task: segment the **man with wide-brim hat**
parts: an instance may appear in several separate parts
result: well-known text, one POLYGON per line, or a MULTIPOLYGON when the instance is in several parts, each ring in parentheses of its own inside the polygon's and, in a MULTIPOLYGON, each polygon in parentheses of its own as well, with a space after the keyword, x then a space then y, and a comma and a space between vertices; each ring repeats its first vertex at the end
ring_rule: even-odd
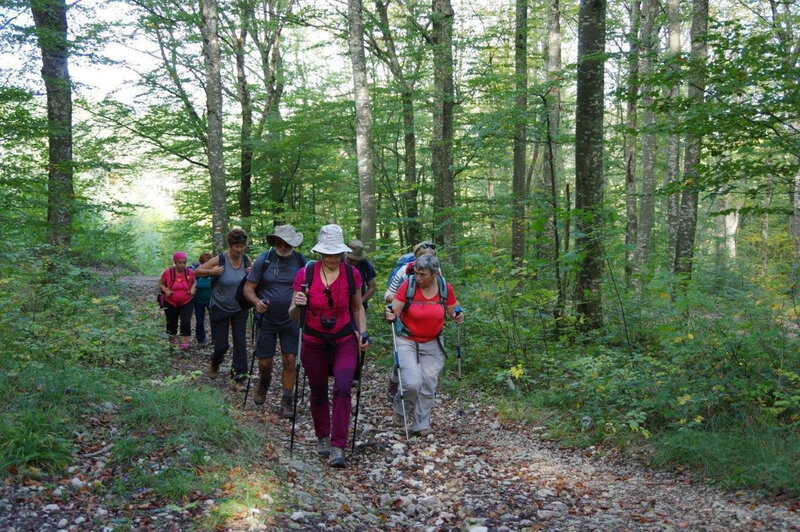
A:
POLYGON ((266 237, 271 249, 261 254, 255 262, 247 278, 243 292, 245 297, 253 304, 259 318, 259 332, 255 353, 258 359, 259 383, 254 394, 254 402, 259 405, 265 403, 272 376, 273 362, 279 340, 282 357, 282 383, 281 416, 290 420, 293 416, 292 392, 295 380, 296 366, 296 357, 299 339, 299 327, 296 321, 289 319, 288 310, 292 300, 292 284, 297 273, 306 263, 305 257, 294 249, 302 243, 304 234, 297 232, 292 225, 281 225, 274 228, 273 232, 266 237))
POLYGON ((347 245, 353 250, 345 255, 345 262, 356 268, 361 273, 362 279, 361 294, 363 306, 366 312, 368 306, 368 300, 372 297, 376 290, 376 280, 375 282, 376 273, 374 267, 366 257, 363 243, 357 239, 353 239, 347 245))

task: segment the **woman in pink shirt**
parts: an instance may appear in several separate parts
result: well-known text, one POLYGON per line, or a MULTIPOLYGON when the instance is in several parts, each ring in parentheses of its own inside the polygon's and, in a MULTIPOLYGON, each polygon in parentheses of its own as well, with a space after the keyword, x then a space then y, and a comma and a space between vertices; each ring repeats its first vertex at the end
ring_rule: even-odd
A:
POLYGON ((194 273, 191 269, 187 268, 187 254, 180 251, 173 255, 174 266, 168 268, 163 272, 159 282, 159 286, 166 299, 167 304, 164 308, 166 319, 166 329, 171 344, 177 343, 178 322, 180 318, 180 348, 188 351, 191 332, 191 321, 193 310, 192 299, 196 289, 196 283, 194 273))
POLYGON ((345 467, 344 450, 346 446, 351 408, 351 387, 357 365, 359 349, 366 350, 370 342, 366 330, 366 319, 361 300, 361 276, 357 269, 342 262, 342 255, 352 251, 344 242, 341 226, 332 224, 321 227, 317 243, 311 250, 321 255, 321 261, 309 263, 297 273, 293 286, 293 297, 289 312, 291 319, 299 319, 304 311, 301 359, 310 387, 311 412, 318 441, 317 454, 322 457, 330 457, 328 463, 332 467, 345 467), (328 397, 328 379, 330 373, 334 377, 332 413, 328 397), (307 287, 307 279, 312 281, 307 287))

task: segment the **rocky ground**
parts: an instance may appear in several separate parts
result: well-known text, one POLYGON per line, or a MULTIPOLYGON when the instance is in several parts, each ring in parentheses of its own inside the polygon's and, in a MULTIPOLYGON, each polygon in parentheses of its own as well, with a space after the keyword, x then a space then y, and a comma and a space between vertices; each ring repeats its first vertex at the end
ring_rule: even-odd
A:
MULTIPOLYGON (((250 398, 241 418, 264 432, 265 464, 293 489, 294 499, 282 512, 266 518, 255 512, 228 525, 228 530, 567 530, 800 530, 800 502, 771 499, 748 492, 724 492, 675 475, 650 470, 607 449, 565 450, 539 438, 541 428, 503 423, 492 407, 470 399, 466 389, 461 402, 455 397, 438 397, 433 416, 434 435, 406 441, 401 429, 392 428, 385 372, 368 363, 363 381, 355 452, 349 453, 347 469, 331 469, 315 455, 315 441, 307 405, 300 409, 293 457, 288 452, 291 423, 278 417, 280 394, 274 385, 264 406, 255 406, 250 398)), ((0 530, 100 530, 108 512, 99 499, 69 495, 85 492, 87 484, 103 480, 105 449, 101 447, 78 455, 70 474, 53 488, 32 481, 10 480, 0 487, 0 530)), ((136 508, 129 523, 131 529, 185 530, 216 502, 206 499, 189 508, 136 508)), ((193 348, 189 356, 176 358, 175 371, 186 373, 206 367, 210 348, 193 348)), ((215 381, 202 376, 201 382, 223 388, 239 409, 244 393, 234 392, 225 378, 226 364, 215 381)), ((454 378, 451 367, 447 367, 441 378, 454 378)), ((390 355, 375 351, 369 357, 390 355)), ((102 411, 96 421, 102 428, 102 411)))

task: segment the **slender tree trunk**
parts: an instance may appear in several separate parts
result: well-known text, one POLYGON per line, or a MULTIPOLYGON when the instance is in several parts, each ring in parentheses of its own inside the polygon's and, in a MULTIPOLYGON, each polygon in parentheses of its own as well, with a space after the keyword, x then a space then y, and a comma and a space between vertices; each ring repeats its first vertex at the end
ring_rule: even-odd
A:
POLYGON ((377 225, 377 207, 375 195, 372 154, 372 117, 367 80, 363 37, 362 0, 348 0, 349 48, 353 72, 356 118, 356 147, 358 166, 359 186, 361 210, 361 239, 364 243, 367 250, 374 251, 377 225))
POLYGON ((639 40, 640 58, 640 74, 645 81, 641 84, 642 100, 642 123, 644 131, 642 138, 642 188, 636 237, 636 248, 634 256, 634 272, 641 273, 650 257, 651 247, 651 235, 655 220, 656 158, 656 138, 651 129, 655 123, 655 114, 652 109, 653 97, 653 84, 648 78, 652 74, 653 62, 656 47, 658 28, 654 28, 654 20, 657 6, 655 0, 643 0, 642 7, 642 15, 641 36, 639 40))
POLYGON ((577 219, 576 228, 579 235, 576 239, 576 247, 581 257, 576 277, 576 311, 585 318, 585 326, 592 329, 601 327, 603 322, 601 285, 602 279, 602 211, 604 180, 603 146, 604 85, 605 18, 606 10, 606 0, 581 0, 578 23, 578 53, 575 156, 576 162, 576 207, 580 213, 577 219))
MULTIPOLYGON (((698 196, 698 175, 701 157, 701 135, 690 131, 686 136, 686 151, 684 163, 684 180, 686 184, 682 193, 675 256, 674 272, 687 279, 691 279, 697 220, 698 196)), ((708 0, 693 0, 693 12, 691 34, 691 53, 695 64, 690 75, 689 98, 701 104, 704 97, 705 81, 705 63, 707 56, 706 38, 708 18, 708 0)))
POLYGON ((794 283, 800 283, 800 170, 795 175, 792 189, 793 193, 792 204, 793 210, 791 224, 791 234, 793 246, 794 262, 794 283))
POLYGON ((245 47, 247 42, 248 28, 252 22, 252 11, 246 3, 239 6, 240 14, 240 24, 239 33, 233 42, 237 76, 237 87, 242 117, 241 121, 240 142, 240 188, 239 201, 240 211, 245 230, 251 232, 248 220, 252 214, 251 203, 251 193, 253 150, 252 138, 253 120, 253 109, 245 62, 245 47))
POLYGON ((515 35, 515 129, 513 149, 513 178, 512 236, 511 257, 514 264, 521 267, 525 254, 525 241, 526 237, 525 214, 526 193, 525 184, 526 149, 527 141, 527 84, 528 80, 527 71, 527 23, 528 9, 527 0, 516 0, 515 35))
POLYGON ((48 198, 47 221, 47 243, 60 253, 66 251, 71 247, 74 207, 72 113, 71 81, 68 69, 69 50, 66 1, 62 0, 33 0, 30 4, 36 30, 36 34, 42 57, 42 68, 41 72, 47 96, 48 136, 48 198))
POLYGON ((764 277, 768 274, 768 245, 769 223, 769 210, 771 209, 774 186, 774 176, 770 173, 767 178, 767 187, 765 193, 765 211, 762 217, 761 240, 761 276, 764 277))
POLYGON ((207 147, 211 194, 213 237, 213 252, 219 254, 224 248, 224 236, 227 231, 226 183, 223 153, 222 85, 221 81, 220 60, 221 54, 218 31, 218 17, 216 0, 200 0, 203 23, 202 28, 203 46, 206 74, 206 86, 208 141, 207 147))
POLYGON ((454 115, 454 98, 452 35, 454 13, 449 0, 432 0, 432 41, 434 68, 434 88, 433 121, 431 147, 431 162, 435 193, 434 206, 435 237, 445 248, 454 254, 455 232, 454 210, 455 204, 453 162, 454 115))
POLYGON ((630 11, 629 55, 628 98, 626 105, 626 133, 624 138, 625 178, 626 219, 625 242, 625 274, 626 284, 630 284, 630 279, 633 272, 633 254, 635 248, 638 226, 636 179, 637 151, 637 137, 639 74, 639 33, 641 16, 640 11, 640 0, 632 0, 630 11))
MULTIPOLYGON (((679 58, 681 50, 680 33, 680 0, 668 0, 669 48, 670 68, 675 71, 680 70, 679 58)), ((676 247, 680 205, 680 196, 674 192, 670 192, 667 198, 668 265, 674 265, 676 247)), ((666 179, 668 184, 674 187, 680 182, 680 138, 677 133, 669 134, 666 158, 666 179)), ((669 96, 670 101, 676 102, 680 93, 680 85, 676 82, 670 87, 669 96)), ((680 120, 676 115, 668 119, 674 123, 680 120)))
POLYGON ((396 50, 387 12, 387 1, 375 0, 375 5, 378 16, 378 20, 385 45, 385 51, 375 47, 376 55, 385 62, 399 87, 402 108, 404 141, 404 172, 405 190, 403 194, 405 205, 406 229, 407 241, 412 244, 421 241, 422 229, 419 219, 416 161, 416 133, 414 99, 414 82, 409 80, 404 72, 396 50))

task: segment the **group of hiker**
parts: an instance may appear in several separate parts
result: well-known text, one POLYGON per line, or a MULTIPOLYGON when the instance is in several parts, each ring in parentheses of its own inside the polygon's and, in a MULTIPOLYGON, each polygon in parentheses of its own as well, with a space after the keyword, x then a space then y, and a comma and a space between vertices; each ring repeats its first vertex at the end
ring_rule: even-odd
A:
MULTIPOLYGON (((310 389, 310 406, 318 452, 333 467, 346 467, 344 453, 352 407, 351 388, 371 342, 367 329, 367 303, 376 290, 375 269, 365 255, 363 244, 358 239, 345 244, 342 228, 334 223, 322 227, 312 251, 320 260, 308 260, 297 250, 304 237, 290 225, 277 226, 266 239, 271 248, 253 261, 244 253, 249 236, 239 227, 227 233, 228 250, 216 256, 204 253, 192 267, 187 266, 187 255, 180 251, 173 255, 174 266, 166 269, 159 280, 161 304, 165 311, 167 336, 183 350, 189 349, 192 311, 198 319, 196 330, 198 344, 205 345, 204 311, 209 311, 213 349, 207 376, 216 379, 232 338, 231 378, 235 390, 244 390, 248 377, 246 330, 250 307, 254 309, 254 327, 259 331, 253 356, 258 362, 259 381, 253 397, 255 405, 264 405, 272 379, 273 362, 279 343, 282 360, 280 417, 295 420, 298 374, 301 364, 310 389), (329 378, 333 377, 332 402, 329 398, 329 378)), ((384 299, 387 304, 383 317, 392 324, 395 366, 388 382, 395 424, 411 430, 411 435, 425 437, 432 433, 430 418, 438 380, 446 356, 440 336, 447 316, 462 324, 464 317, 450 283, 443 281, 434 243, 422 242, 390 278, 384 299)))

